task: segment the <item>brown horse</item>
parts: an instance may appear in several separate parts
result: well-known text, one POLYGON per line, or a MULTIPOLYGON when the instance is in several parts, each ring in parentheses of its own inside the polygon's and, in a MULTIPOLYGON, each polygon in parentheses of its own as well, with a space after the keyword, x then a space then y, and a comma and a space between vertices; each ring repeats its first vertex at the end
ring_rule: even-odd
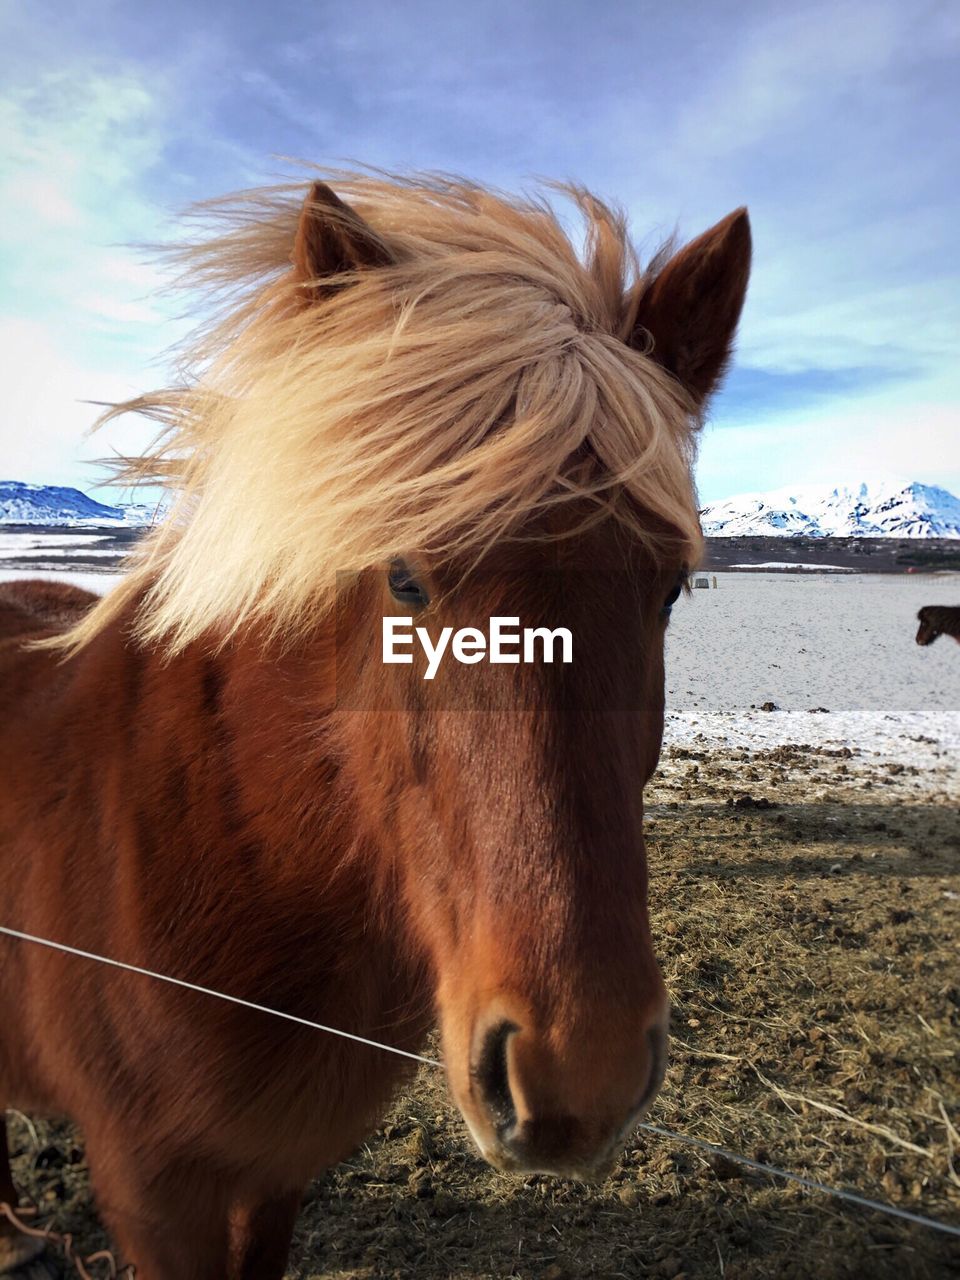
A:
POLYGON ((917 645, 926 646, 931 644, 942 634, 949 635, 960 643, 960 607, 936 606, 925 606, 920 609, 917 616, 919 623, 916 639, 917 645))
MULTIPOLYGON (((437 1016, 451 1090, 483 1155, 498 1168, 599 1176, 657 1093, 664 1070, 668 1004, 649 929, 641 793, 658 760, 663 720, 663 640, 669 609, 701 547, 690 467, 701 414, 727 363, 746 288, 751 242, 744 210, 641 271, 618 214, 573 188, 588 227, 582 260, 545 202, 515 201, 454 180, 386 180, 340 175, 344 204, 326 185, 252 193, 214 213, 229 220, 220 236, 184 252, 188 276, 227 290, 227 313, 196 345, 185 385, 124 405, 164 421, 157 448, 128 471, 163 480, 178 496, 169 517, 147 536, 129 577, 99 605, 78 591, 38 583, 0 591, 0 924, 415 1051, 437 1016), (572 632, 572 663, 445 661, 429 682, 421 662, 384 664, 382 633, 384 615, 408 617, 438 643, 441 627, 485 629, 494 616, 572 632)), ((410 1063, 384 1052, 0 934, 0 1103, 65 1115, 82 1125, 97 1204, 120 1252, 143 1280, 275 1280, 282 1275, 303 1186, 367 1135, 410 1063)), ((29 1250, 11 1229, 0 1227, 0 1271, 13 1271, 29 1250)), ((0 1151, 0 1200, 16 1201, 4 1147, 0 1151)))

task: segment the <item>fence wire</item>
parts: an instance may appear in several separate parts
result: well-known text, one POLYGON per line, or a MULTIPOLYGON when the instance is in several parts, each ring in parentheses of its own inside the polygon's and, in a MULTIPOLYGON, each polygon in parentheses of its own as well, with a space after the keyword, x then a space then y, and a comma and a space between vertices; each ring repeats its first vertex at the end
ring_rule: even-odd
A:
MULTIPOLYGON (((443 1069, 443 1062, 386 1044, 168 975, 0 925, 0 934, 175 986, 402 1057, 436 1069, 443 1069)), ((637 1127, 641 1131, 689 1146, 713 1156, 722 1158, 761 1174, 797 1185, 814 1192, 945 1234, 960 1238, 960 1227, 883 1202, 874 1200, 845 1189, 831 1186, 790 1171, 754 1160, 701 1139, 642 1121, 637 1127)))

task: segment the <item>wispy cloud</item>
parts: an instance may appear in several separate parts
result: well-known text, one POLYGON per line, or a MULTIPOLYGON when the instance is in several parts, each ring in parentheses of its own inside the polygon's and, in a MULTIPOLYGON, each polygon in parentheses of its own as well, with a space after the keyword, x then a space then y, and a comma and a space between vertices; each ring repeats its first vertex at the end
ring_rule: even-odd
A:
MULTIPOLYGON (((104 74, 84 69, 49 71, 24 89, 10 88, 0 100, 0 129, 5 151, 0 176, 0 205, 7 214, 0 223, 0 326, 5 372, 0 414, 1 470, 17 478, 76 480, 89 486, 97 473, 79 469, 80 459, 100 454, 110 441, 87 442, 82 435, 98 413, 84 399, 105 399, 134 390, 153 354, 164 316, 154 297, 160 277, 124 243, 156 236, 161 224, 160 211, 143 196, 144 179, 163 150, 163 108, 156 87, 132 71, 104 74)), ((144 432, 122 427, 128 444, 143 444, 144 432)))
POLYGON ((15 302, 18 313, 41 313, 50 321, 59 313, 64 327, 75 327, 78 307, 87 323, 111 318, 98 309, 97 300, 116 294, 116 301, 129 304, 131 283, 148 291, 157 282, 122 242, 151 237, 160 226, 160 212, 143 197, 143 180, 164 149, 162 111, 156 92, 131 73, 109 76, 87 73, 50 72, 25 90, 10 89, 0 101, 0 128, 5 154, 0 175, 0 200, 6 214, 0 226, 4 262, 5 303, 15 302))

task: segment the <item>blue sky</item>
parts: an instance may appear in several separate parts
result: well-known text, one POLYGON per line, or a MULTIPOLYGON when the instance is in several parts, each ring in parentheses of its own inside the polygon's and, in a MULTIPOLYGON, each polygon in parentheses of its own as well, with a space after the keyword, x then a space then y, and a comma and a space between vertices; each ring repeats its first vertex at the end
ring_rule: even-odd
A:
POLYGON ((126 245, 171 233, 171 214, 191 201, 292 172, 278 157, 454 171, 515 190, 539 176, 578 179, 628 210, 637 241, 650 248, 673 230, 688 239, 743 202, 754 220, 755 268, 734 370, 716 403, 703 443, 697 479, 704 502, 748 490, 893 472, 960 491, 960 277, 959 6, 889 0, 818 3, 610 0, 356 1, 350 5, 287 0, 131 2, 88 0, 82 5, 0 2, 0 476, 94 487, 98 474, 81 460, 143 443, 141 427, 116 425, 92 442, 81 437, 95 414, 83 399, 113 400, 160 381, 158 356, 180 332, 169 302, 157 301, 155 270, 126 245))

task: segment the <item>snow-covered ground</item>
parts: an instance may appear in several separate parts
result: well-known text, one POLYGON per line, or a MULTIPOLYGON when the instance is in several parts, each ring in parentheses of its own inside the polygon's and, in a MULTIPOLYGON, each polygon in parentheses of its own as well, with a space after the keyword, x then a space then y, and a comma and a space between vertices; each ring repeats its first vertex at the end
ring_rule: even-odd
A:
POLYGON ((108 591, 121 580, 122 575, 111 573, 80 573, 67 570, 11 569, 0 569, 0 582, 35 579, 40 579, 66 582, 101 595, 108 591))
POLYGON ((98 572, 102 563, 104 571, 121 571, 123 558, 129 553, 137 539, 138 531, 122 521, 108 526, 102 524, 82 526, 76 523, 69 526, 45 527, 38 526, 14 528, 0 523, 0 565, 5 569, 35 572, 59 571, 98 572))
POLYGON ((772 747, 788 743, 857 748, 862 752, 906 761, 944 764, 960 750, 960 646, 945 636, 926 649, 915 645, 916 611, 925 604, 960 604, 960 577, 953 575, 804 575, 719 573, 717 590, 696 590, 676 603, 667 637, 667 742, 699 741, 734 747, 772 747), (777 710, 761 711, 762 704, 773 702, 777 710))
POLYGON ((745 570, 762 570, 766 569, 779 570, 846 573, 857 573, 855 569, 847 567, 829 564, 821 564, 787 561, 767 561, 732 564, 730 568, 745 570))
POLYGON ((5 532, 0 524, 0 558, 13 558, 35 551, 43 552, 47 551, 68 554, 72 548, 86 548, 93 544, 106 541, 106 534, 64 532, 53 535, 46 533, 5 532))
MULTIPOLYGON (((93 557, 107 557, 113 560, 117 560, 117 552, 115 547, 99 548, 87 545, 75 546, 58 545, 54 553, 51 553, 51 559, 57 562, 64 560, 68 560, 72 557, 84 560, 93 557)), ((21 545, 7 550, 0 547, 0 561, 20 559, 26 549, 21 545)), ((49 544, 43 543, 37 543, 34 549, 40 554, 49 550, 49 544)), ((87 539, 92 542, 98 539, 87 539)))

